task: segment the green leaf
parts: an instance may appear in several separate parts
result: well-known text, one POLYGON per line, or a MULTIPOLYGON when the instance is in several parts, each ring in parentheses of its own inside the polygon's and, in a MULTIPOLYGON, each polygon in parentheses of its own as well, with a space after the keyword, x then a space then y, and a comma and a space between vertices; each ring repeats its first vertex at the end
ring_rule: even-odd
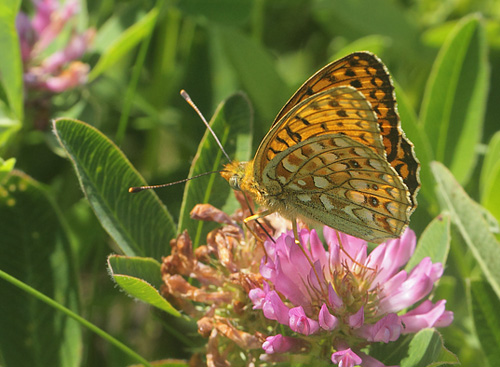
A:
POLYGON ((156 307, 175 316, 179 317, 182 315, 174 308, 173 308, 167 300, 160 295, 159 290, 161 283, 161 266, 156 260, 149 258, 135 258, 111 255, 108 259, 108 267, 113 278, 120 287, 131 296, 156 307))
MULTIPOLYGON (((247 161, 250 157, 252 144, 251 136, 253 120, 252 110, 246 97, 239 93, 230 97, 219 105, 210 123, 211 126, 229 155, 237 160, 247 161)), ((178 234, 187 229, 196 247, 204 238, 211 226, 203 222, 190 219, 190 212, 196 204, 209 203, 222 209, 232 191, 226 181, 218 174, 209 175, 188 182, 185 188, 178 229, 178 234)), ((211 171, 220 170, 221 161, 226 160, 211 134, 207 130, 200 144, 189 173, 189 177, 211 171)), ((226 210, 231 210, 226 206, 226 210)))
POLYGON ((220 39, 231 63, 236 72, 237 76, 241 82, 245 91, 249 96, 256 109, 266 123, 262 132, 267 132, 274 118, 290 96, 289 90, 282 79, 276 71, 276 66, 267 50, 253 40, 232 28, 218 27, 216 34, 220 39))
POLYGON ((431 167, 438 185, 437 186, 438 196, 442 201, 442 208, 450 211, 452 219, 482 270, 486 278, 495 291, 498 296, 500 296, 500 244, 489 230, 489 226, 483 215, 483 211, 478 204, 471 199, 455 179, 449 170, 440 163, 432 162, 431 167))
POLYGON ((101 74, 119 61, 139 43, 144 38, 153 31, 156 21, 159 12, 157 8, 154 8, 150 11, 138 21, 122 33, 113 41, 109 44, 107 44, 104 52, 95 66, 89 74, 89 81, 93 80, 101 74))
POLYGON ((475 329, 483 351, 491 366, 500 366, 500 350, 498 347, 500 344, 500 330, 498 326, 500 325, 500 316, 498 312, 500 308, 500 300, 488 283, 480 280, 473 280, 468 286, 468 290, 470 294, 469 298, 471 302, 471 312, 475 329))
POLYGON ((496 132, 493 136, 488 146, 480 176, 481 200, 482 205, 495 217, 497 221, 500 221, 500 190, 497 189, 500 187, 500 132, 496 132))
POLYGON ((402 336, 395 342, 373 345, 370 351, 371 356, 381 361, 386 365, 398 365, 402 367, 419 367, 432 366, 451 365, 458 364, 458 358, 444 347, 441 335, 434 329, 424 329, 413 335, 406 335, 402 336))
POLYGON ((108 266, 112 274, 116 274, 127 275, 142 279, 146 281, 159 290, 162 284, 161 273, 161 264, 153 258, 137 257, 130 257, 118 255, 110 255, 108 258, 108 266))
MULTIPOLYGON (((48 196, 45 189, 32 179, 18 172, 14 171, 0 182, 0 268, 12 276, 36 289, 61 304, 75 310, 78 304, 78 285, 74 273, 74 265, 68 238, 57 209, 48 196)), ((0 315, 0 348, 3 361, 8 366, 79 366, 82 346, 79 325, 73 320, 9 283, 0 279, 0 297, 2 305, 0 315)))
POLYGON ((445 266, 450 247, 451 234, 450 233, 450 218, 449 214, 442 214, 437 217, 429 224, 420 237, 416 250, 405 268, 408 272, 415 267, 423 258, 430 257, 433 263, 441 263, 445 266))
POLYGON ((75 167, 82 189, 102 225, 116 242, 125 255, 132 256, 149 256, 159 259, 169 252, 169 242, 175 235, 175 226, 170 215, 155 193, 150 190, 136 194, 130 194, 127 189, 131 186, 145 185, 145 181, 133 167, 120 150, 106 137, 96 129, 80 121, 67 119, 56 119, 53 124, 55 134, 57 138, 75 167))
POLYGON ((196 16, 202 16, 212 21, 228 25, 237 25, 243 23, 248 20, 252 10, 252 6, 253 2, 249 0, 213 0, 209 1, 203 0, 184 0, 178 3, 179 9, 187 15, 196 16))
POLYGON ((21 1, 19 0, 5 0, 0 3, 0 48, 2 51, 2 56, 0 59, 0 96, 6 95, 5 106, 0 102, 0 126, 5 124, 2 120, 11 120, 18 124, 23 120, 23 82, 22 75, 23 71, 19 45, 19 41, 15 24, 16 19, 21 1))
POLYGON ((412 338, 408 348, 408 356, 401 361, 401 367, 414 367, 431 366, 454 365, 458 365, 459 362, 456 356, 444 347, 441 335, 436 331, 432 329, 425 329, 420 331, 412 338))
POLYGON ((463 19, 457 26, 441 50, 434 64, 426 89, 422 105, 421 118, 435 154, 435 159, 444 163, 449 167, 459 182, 465 183, 469 178, 477 160, 477 147, 481 138, 488 91, 489 69, 487 58, 487 46, 481 20, 476 14, 463 19))

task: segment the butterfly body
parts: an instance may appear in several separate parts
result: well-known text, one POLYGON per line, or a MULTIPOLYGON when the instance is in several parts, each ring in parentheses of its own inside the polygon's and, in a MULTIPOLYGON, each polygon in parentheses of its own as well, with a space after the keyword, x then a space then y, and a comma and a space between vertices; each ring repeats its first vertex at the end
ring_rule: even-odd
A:
POLYGON ((300 218, 308 222, 317 222, 327 225, 345 233, 374 242, 380 242, 387 238, 398 237, 409 222, 409 218, 416 206, 415 195, 419 188, 418 175, 419 164, 413 153, 413 148, 400 129, 392 85, 387 71, 379 59, 372 54, 362 52, 353 54, 326 66, 304 83, 279 113, 271 129, 260 144, 254 159, 250 162, 233 162, 227 165, 222 173, 233 188, 249 193, 257 203, 292 220, 300 218))

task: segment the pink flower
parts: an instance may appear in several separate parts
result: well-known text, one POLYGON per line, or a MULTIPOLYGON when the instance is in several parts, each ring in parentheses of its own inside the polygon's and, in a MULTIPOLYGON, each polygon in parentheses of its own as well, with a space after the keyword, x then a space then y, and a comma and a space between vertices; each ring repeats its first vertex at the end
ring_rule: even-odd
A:
POLYGON ((301 306, 289 309, 289 325, 292 330, 296 332, 304 335, 308 335, 313 334, 317 332, 319 328, 319 323, 316 321, 308 317, 301 306))
POLYGON ((339 367, 353 367, 353 366, 361 364, 362 360, 359 356, 354 353, 350 348, 336 352, 332 354, 331 359, 334 364, 338 364, 339 367))
POLYGON ((276 334, 278 335, 267 337, 266 339, 262 346, 262 347, 267 354, 281 353, 288 352, 295 350, 299 350, 302 347, 303 343, 298 339, 281 335, 282 334, 276 334))
MULTIPOLYGON (((265 317, 290 327, 289 332, 305 340, 311 335, 329 340, 333 352, 332 361, 340 366, 352 366, 360 364, 364 366, 384 366, 380 362, 357 351, 368 343, 379 342, 388 343, 397 340, 401 334, 415 333, 423 328, 449 326, 454 315, 445 309, 445 300, 434 304, 428 299, 411 311, 398 315, 402 311, 427 297, 443 272, 442 264, 433 264, 429 258, 425 258, 409 273, 402 269, 414 252, 417 238, 412 230, 406 230, 401 237, 381 244, 368 255, 366 242, 324 227, 324 235, 328 248, 324 247, 315 231, 302 230, 299 235, 303 249, 297 245, 291 232, 283 234, 275 242, 265 241, 267 257, 263 258, 260 271, 267 283, 264 288, 252 290, 250 296, 255 309, 262 309, 265 317)), ((273 353, 278 353, 278 348, 273 348, 273 353)))
POLYGON ((68 23, 79 10, 79 2, 75 0, 69 0, 62 6, 58 0, 33 0, 35 7, 35 14, 31 21, 25 13, 19 12, 16 22, 16 26, 19 34, 21 53, 25 69, 24 78, 26 89, 46 91, 57 93, 74 88, 87 82, 87 77, 89 70, 89 66, 79 61, 88 48, 95 35, 95 30, 89 29, 82 33, 76 32, 75 27, 68 23), (65 47, 50 54, 45 51, 63 31, 69 26, 71 35, 65 47))

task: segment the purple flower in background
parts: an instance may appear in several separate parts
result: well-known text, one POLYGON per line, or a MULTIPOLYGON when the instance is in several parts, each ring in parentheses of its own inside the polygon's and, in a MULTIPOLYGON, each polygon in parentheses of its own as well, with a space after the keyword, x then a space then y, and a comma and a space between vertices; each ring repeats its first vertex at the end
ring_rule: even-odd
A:
POLYGON ((263 347, 266 353, 283 353, 310 337, 326 339, 331 347, 331 361, 340 366, 384 366, 359 350, 371 342, 393 342, 403 334, 414 333, 424 328, 449 326, 453 319, 453 313, 445 310, 445 300, 436 303, 426 300, 409 312, 401 313, 405 309, 423 300, 431 291, 435 282, 442 276, 443 268, 440 263, 433 264, 429 258, 425 258, 409 272, 400 269, 408 262, 415 249, 416 239, 414 232, 408 229, 399 239, 390 240, 378 246, 368 255, 366 242, 324 227, 324 237, 329 247, 326 251, 315 230, 302 230, 299 235, 304 251, 297 245, 291 232, 282 235, 274 243, 268 240, 265 244, 267 255, 262 261, 260 272, 268 284, 262 289, 252 289, 249 294, 255 309, 262 309, 264 316, 290 328, 289 336, 279 335, 268 337, 263 347))
POLYGON ((37 90, 57 93, 65 91, 86 83, 89 70, 88 65, 78 61, 86 51, 95 35, 95 30, 89 29, 82 33, 76 32, 75 27, 68 23, 79 10, 79 2, 75 0, 70 0, 63 4, 56 0, 33 0, 35 8, 35 13, 32 19, 22 12, 17 15, 16 26, 18 31, 22 58, 24 66, 24 81, 26 90, 37 90), (68 26, 70 28, 69 39, 62 49, 48 51, 49 46, 53 46, 54 42, 68 26))

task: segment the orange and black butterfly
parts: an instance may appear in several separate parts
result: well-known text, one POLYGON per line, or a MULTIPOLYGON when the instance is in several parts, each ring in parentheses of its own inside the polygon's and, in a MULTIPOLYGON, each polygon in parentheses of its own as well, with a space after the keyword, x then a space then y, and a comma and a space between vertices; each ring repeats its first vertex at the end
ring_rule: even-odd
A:
POLYGON ((348 234, 373 242, 381 242, 386 239, 400 236, 417 205, 416 196, 419 189, 419 163, 414 153, 412 144, 401 129, 392 81, 386 67, 375 55, 367 52, 356 52, 325 66, 304 83, 279 112, 270 130, 261 143, 253 160, 249 162, 231 162, 225 166, 222 175, 234 189, 241 190, 248 193, 267 210, 247 219, 254 219, 275 212, 293 221, 296 230, 295 219, 321 223, 348 234))

